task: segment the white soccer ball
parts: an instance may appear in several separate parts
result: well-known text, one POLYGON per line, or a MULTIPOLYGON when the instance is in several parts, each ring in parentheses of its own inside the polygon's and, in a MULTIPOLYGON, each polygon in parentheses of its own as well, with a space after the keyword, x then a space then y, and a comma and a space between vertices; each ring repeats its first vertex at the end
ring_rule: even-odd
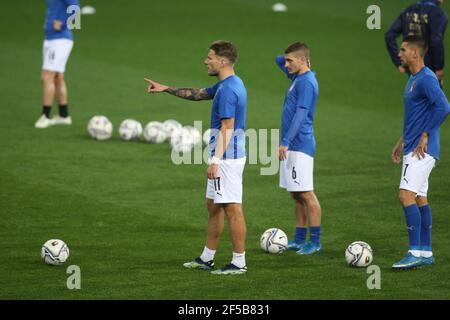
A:
POLYGON ((85 6, 81 8, 81 14, 86 15, 92 15, 96 13, 96 9, 94 7, 90 6, 85 6))
POLYGON ((276 3, 272 6, 272 10, 275 12, 286 12, 287 10, 287 6, 285 4, 281 3, 276 3))
POLYGON ((201 144, 202 138, 202 136, 199 130, 196 128, 192 126, 185 126, 184 128, 188 130, 190 134, 191 138, 191 142, 193 146, 195 146, 201 144))
POLYGON ((345 257, 346 261, 349 266, 358 267, 367 267, 372 263, 373 259, 373 251, 369 244, 362 241, 355 241, 349 245, 345 252, 345 257))
POLYGON ((209 145, 212 130, 211 129, 207 129, 204 133, 202 138, 204 143, 204 144, 209 145))
POLYGON ((64 263, 68 259, 69 255, 69 249, 65 242, 61 240, 57 239, 51 239, 44 243, 41 249, 41 257, 46 264, 53 265, 60 265, 64 263))
POLYGON ((263 250, 270 253, 281 253, 287 250, 288 240, 287 236, 283 230, 276 228, 270 228, 263 233, 260 239, 260 245, 263 250))
POLYGON ((171 119, 163 122, 164 129, 168 138, 171 138, 172 135, 174 131, 175 131, 182 128, 182 126, 178 121, 171 119))
POLYGON ((192 141, 192 137, 191 132, 187 129, 183 127, 182 128, 174 130, 171 136, 170 141, 171 146, 173 151, 178 152, 187 153, 191 151, 193 147, 192 141))
POLYGON ((119 133, 122 140, 128 141, 135 140, 139 139, 142 134, 143 131, 142 126, 137 120, 131 119, 127 119, 123 121, 122 122, 119 128, 119 133))
POLYGON ((107 117, 101 115, 97 115, 97 116, 92 117, 89 122, 87 128, 89 133, 92 138, 99 140, 104 140, 108 139, 112 136, 113 126, 112 124, 107 117))
POLYGON ((162 123, 157 121, 150 121, 146 126, 143 132, 144 138, 147 142, 154 143, 158 143, 156 144, 162 143, 166 140, 167 136, 162 123))

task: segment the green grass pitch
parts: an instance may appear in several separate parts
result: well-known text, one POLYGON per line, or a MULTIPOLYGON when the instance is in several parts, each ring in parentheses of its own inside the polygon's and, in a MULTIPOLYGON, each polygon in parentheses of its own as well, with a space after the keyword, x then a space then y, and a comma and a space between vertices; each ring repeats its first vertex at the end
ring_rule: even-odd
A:
MULTIPOLYGON (((97 10, 97 15, 81 17, 81 30, 75 32, 75 44, 66 73, 73 126, 37 130, 33 126, 41 111, 40 75, 45 7, 44 1, 17 0, 3 3, 0 13, 0 299, 448 299, 450 255, 450 182, 450 127, 448 121, 441 130, 442 159, 431 175, 429 200, 433 211, 433 241, 437 265, 409 272, 395 272, 390 269, 392 263, 400 259, 407 248, 407 235, 402 210, 397 199, 400 168, 390 162, 390 153, 402 130, 403 116, 402 95, 407 78, 395 71, 385 48, 383 33, 403 7, 414 1, 330 0, 310 1, 284 0, 290 11, 274 14, 269 0, 190 1, 174 0, 89 1, 97 10), (261 165, 247 165, 244 176, 244 208, 248 227, 247 254, 248 274, 226 278, 184 269, 182 263, 199 255, 204 245, 207 213, 204 204, 206 165, 176 166, 170 162, 170 145, 150 145, 144 142, 125 143, 118 138, 117 127, 124 118, 135 118, 144 123, 174 118, 186 125, 196 120, 209 121, 210 102, 190 102, 165 95, 146 95, 145 76, 173 86, 206 87, 216 80, 208 77, 203 62, 209 44, 216 39, 232 40, 238 48, 239 60, 235 71, 245 82, 248 92, 247 128, 279 128, 282 102, 289 82, 274 64, 274 57, 296 40, 306 41, 312 49, 312 62, 320 87, 315 124, 317 147, 315 167, 315 188, 323 209, 322 254, 310 257, 301 257, 292 252, 276 255, 265 254, 259 247, 259 237, 266 228, 277 226, 292 236, 294 225, 293 204, 287 192, 278 188, 278 176, 260 176, 261 165), (347 268, 344 259, 345 247, 356 239, 368 242, 374 248, 374 263, 381 268, 381 290, 368 290, 366 269, 347 268), (70 261, 63 267, 45 266, 40 259, 40 247, 47 240, 54 237, 66 240, 71 251, 70 261), (95 114, 107 115, 115 125, 112 140, 102 142, 91 140, 86 131, 87 121, 95 114), (366 9, 371 3, 381 6, 382 30, 368 30, 366 9), (81 267, 81 290, 67 290, 66 267, 73 264, 81 267)), ((216 258, 218 266, 227 263, 232 256, 227 225, 216 258)), ((448 81, 443 89, 450 94, 448 81)))

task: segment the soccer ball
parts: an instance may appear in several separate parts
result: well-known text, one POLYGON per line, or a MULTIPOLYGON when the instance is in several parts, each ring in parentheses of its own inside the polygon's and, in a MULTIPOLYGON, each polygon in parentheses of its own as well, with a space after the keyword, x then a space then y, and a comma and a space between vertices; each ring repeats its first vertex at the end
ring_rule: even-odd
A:
POLYGON ((182 127, 182 128, 174 130, 171 136, 170 142, 173 151, 178 152, 187 153, 191 151, 193 146, 192 134, 191 133, 187 128, 182 127))
POLYGON ((142 134, 143 131, 142 126, 137 120, 131 119, 127 119, 123 121, 122 122, 119 128, 119 133, 122 140, 128 141, 135 140, 139 139, 142 134))
POLYGON ((53 265, 61 265, 68 259, 69 255, 69 249, 65 242, 61 240, 57 239, 51 239, 44 243, 41 249, 41 257, 46 264, 53 265))
POLYGON ((166 140, 167 136, 162 123, 157 121, 152 121, 147 124, 143 132, 144 138, 147 142, 154 143, 162 143, 166 140))
POLYGON ((183 128, 182 127, 182 126, 178 121, 170 119, 163 122, 164 129, 166 132, 167 137, 170 139, 175 130, 183 128))
POLYGON ((362 241, 355 241, 349 245, 345 252, 345 257, 346 261, 349 266, 358 267, 367 267, 372 263, 373 259, 373 251, 369 244, 362 241))
POLYGON ((272 10, 275 12, 286 12, 287 10, 288 9, 286 5, 282 3, 276 3, 272 6, 272 10))
POLYGON ((202 138, 204 143, 204 144, 209 145, 212 130, 211 129, 207 129, 204 133, 202 138))
POLYGON ((263 233, 260 239, 260 245, 263 250, 270 253, 281 253, 287 250, 288 240, 287 236, 283 230, 276 228, 270 228, 263 233))
POLYGON ((100 115, 96 115, 90 119, 87 129, 91 137, 98 140, 104 140, 108 139, 112 136, 113 126, 112 124, 107 117, 100 115))
POLYGON ((189 131, 191 138, 191 142, 193 146, 195 146, 201 144, 202 138, 202 136, 199 130, 196 128, 192 126, 185 126, 184 129, 186 129, 189 131))

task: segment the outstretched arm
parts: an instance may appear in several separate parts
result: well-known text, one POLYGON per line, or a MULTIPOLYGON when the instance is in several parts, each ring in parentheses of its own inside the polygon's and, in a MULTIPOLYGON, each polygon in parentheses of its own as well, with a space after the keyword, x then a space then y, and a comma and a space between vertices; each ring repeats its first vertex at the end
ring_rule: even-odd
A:
POLYGON ((209 100, 213 98, 211 95, 209 95, 206 88, 197 89, 195 88, 181 88, 171 87, 164 85, 158 83, 152 80, 144 78, 144 79, 149 85, 147 91, 149 93, 155 93, 166 92, 175 96, 192 101, 209 100))
POLYGON ((205 100, 209 100, 213 98, 213 97, 209 95, 206 89, 206 88, 197 89, 193 88, 180 88, 170 87, 165 91, 168 92, 168 93, 181 98, 194 101, 205 100))

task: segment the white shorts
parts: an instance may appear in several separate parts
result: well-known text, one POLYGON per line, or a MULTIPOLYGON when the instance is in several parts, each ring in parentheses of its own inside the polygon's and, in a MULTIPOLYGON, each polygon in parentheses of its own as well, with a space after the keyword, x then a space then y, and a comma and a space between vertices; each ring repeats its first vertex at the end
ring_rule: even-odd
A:
POLYGON ((424 159, 419 160, 417 156, 412 157, 412 152, 403 157, 403 161, 401 177, 399 189, 403 189, 408 190, 414 192, 419 196, 427 196, 428 186, 428 179, 431 172, 434 166, 436 161, 433 157, 426 153, 424 159))
POLYGON ((314 158, 304 153, 295 151, 287 151, 287 158, 283 161, 280 162, 280 187, 285 189, 290 192, 298 192, 313 191, 313 174, 314 158))
POLYGON ((242 203, 243 186, 242 179, 246 159, 245 157, 238 159, 232 159, 220 160, 216 179, 208 179, 206 193, 206 199, 214 199, 214 203, 242 203))
POLYGON ((42 69, 44 70, 56 72, 61 73, 65 73, 65 68, 73 46, 73 41, 68 39, 55 39, 53 40, 44 40, 43 49, 43 64, 42 69))

